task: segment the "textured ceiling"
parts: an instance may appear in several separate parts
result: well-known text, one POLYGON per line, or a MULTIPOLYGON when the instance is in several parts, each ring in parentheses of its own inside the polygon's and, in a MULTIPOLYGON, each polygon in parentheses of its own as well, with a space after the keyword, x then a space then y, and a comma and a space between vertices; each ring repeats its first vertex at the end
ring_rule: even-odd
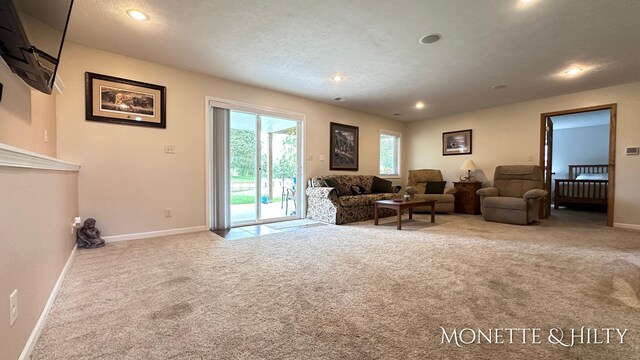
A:
POLYGON ((81 0, 74 3, 67 40, 125 55, 279 91, 399 120, 414 120, 636 81, 640 81, 640 0, 535 0, 527 6, 516 0, 400 0, 388 1, 194 0, 185 1, 163 0, 81 0), (131 8, 141 9, 151 17, 148 22, 136 22, 124 13, 131 8), (579 76, 569 79, 561 75, 571 64, 591 69, 579 76), (442 34, 442 40, 432 45, 419 45, 419 37, 432 33, 442 34), (346 77, 341 83, 333 83, 329 77, 338 72, 346 77), (419 99, 427 105, 421 111, 413 107, 419 99), (507 85, 505 89, 494 90, 494 85, 507 85), (344 102, 334 102, 333 97, 344 97, 344 102))

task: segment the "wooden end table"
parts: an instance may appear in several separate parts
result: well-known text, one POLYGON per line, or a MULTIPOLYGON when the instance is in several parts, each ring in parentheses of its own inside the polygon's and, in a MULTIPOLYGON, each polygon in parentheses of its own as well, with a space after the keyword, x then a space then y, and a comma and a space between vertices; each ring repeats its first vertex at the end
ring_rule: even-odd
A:
POLYGON ((435 223, 435 206, 436 200, 413 200, 398 202, 391 200, 380 200, 375 202, 374 209, 374 224, 378 226, 378 208, 386 208, 396 210, 397 214, 397 230, 401 230, 401 225, 402 211, 408 208, 409 212, 409 219, 412 219, 412 210, 414 207, 425 206, 430 206, 431 210, 431 223, 435 223))
POLYGON ((465 213, 477 215, 481 213, 480 208, 480 198, 475 192, 481 188, 481 182, 467 182, 454 182, 454 186, 457 191, 455 194, 455 212, 460 213, 465 213))

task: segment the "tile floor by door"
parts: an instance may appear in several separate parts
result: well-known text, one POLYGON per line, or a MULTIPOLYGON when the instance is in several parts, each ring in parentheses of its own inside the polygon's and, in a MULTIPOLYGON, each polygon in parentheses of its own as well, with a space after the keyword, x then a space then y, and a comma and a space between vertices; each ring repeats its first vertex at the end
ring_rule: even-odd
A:
POLYGON ((262 235, 300 230, 304 228, 327 225, 327 224, 310 220, 302 219, 304 220, 296 220, 256 225, 251 225, 220 230, 212 230, 213 233, 228 240, 232 240, 258 236, 262 235))

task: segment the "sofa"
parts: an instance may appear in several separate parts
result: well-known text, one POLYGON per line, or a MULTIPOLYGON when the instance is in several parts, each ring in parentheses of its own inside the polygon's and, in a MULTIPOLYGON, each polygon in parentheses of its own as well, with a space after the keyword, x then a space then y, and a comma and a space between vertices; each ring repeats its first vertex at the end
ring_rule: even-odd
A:
MULTIPOLYGON (((392 191, 383 193, 371 193, 374 176, 366 175, 331 175, 310 178, 306 191, 307 199, 307 218, 337 225, 373 219, 374 215, 374 202, 380 200, 387 200, 398 198, 399 194, 392 191), (340 194, 336 188, 327 185, 327 180, 337 181, 345 188, 351 190, 352 186, 357 185, 361 186, 364 190, 363 194, 356 195, 351 192, 347 194, 340 194)), ((387 209, 379 209, 378 217, 396 216, 395 210, 387 209)))
MULTIPOLYGON (((420 169, 418 170, 409 170, 408 172, 407 187, 406 192, 413 195, 414 199, 427 200, 436 200, 435 211, 441 213, 449 213, 454 212, 455 202, 455 197, 456 189, 453 187, 445 187, 442 194, 425 194, 426 187, 428 182, 439 182, 444 181, 440 170, 430 169, 420 169)), ((430 212, 431 208, 427 206, 422 207, 417 207, 412 211, 417 212, 430 212)))
POLYGON ((494 175, 493 187, 482 188, 476 192, 480 197, 482 215, 485 220, 512 224, 527 225, 539 219, 540 206, 547 193, 543 188, 543 171, 540 166, 530 165, 504 165, 496 167, 494 175))

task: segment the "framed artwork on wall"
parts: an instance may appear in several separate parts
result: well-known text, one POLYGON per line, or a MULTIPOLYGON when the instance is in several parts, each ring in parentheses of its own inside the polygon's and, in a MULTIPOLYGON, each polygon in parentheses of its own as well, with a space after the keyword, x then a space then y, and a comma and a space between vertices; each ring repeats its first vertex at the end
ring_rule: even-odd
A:
POLYGON ((86 119, 90 121, 106 122, 139 126, 166 128, 166 87, 147 83, 87 72, 85 72, 85 103, 86 119))
POLYGON ((442 140, 442 155, 463 155, 472 153, 472 132, 471 128, 466 130, 457 131, 451 132, 444 132, 442 140))
POLYGON ((358 145, 359 127, 335 123, 331 122, 330 125, 330 170, 337 170, 358 171, 358 158, 359 154, 358 149, 358 145))

